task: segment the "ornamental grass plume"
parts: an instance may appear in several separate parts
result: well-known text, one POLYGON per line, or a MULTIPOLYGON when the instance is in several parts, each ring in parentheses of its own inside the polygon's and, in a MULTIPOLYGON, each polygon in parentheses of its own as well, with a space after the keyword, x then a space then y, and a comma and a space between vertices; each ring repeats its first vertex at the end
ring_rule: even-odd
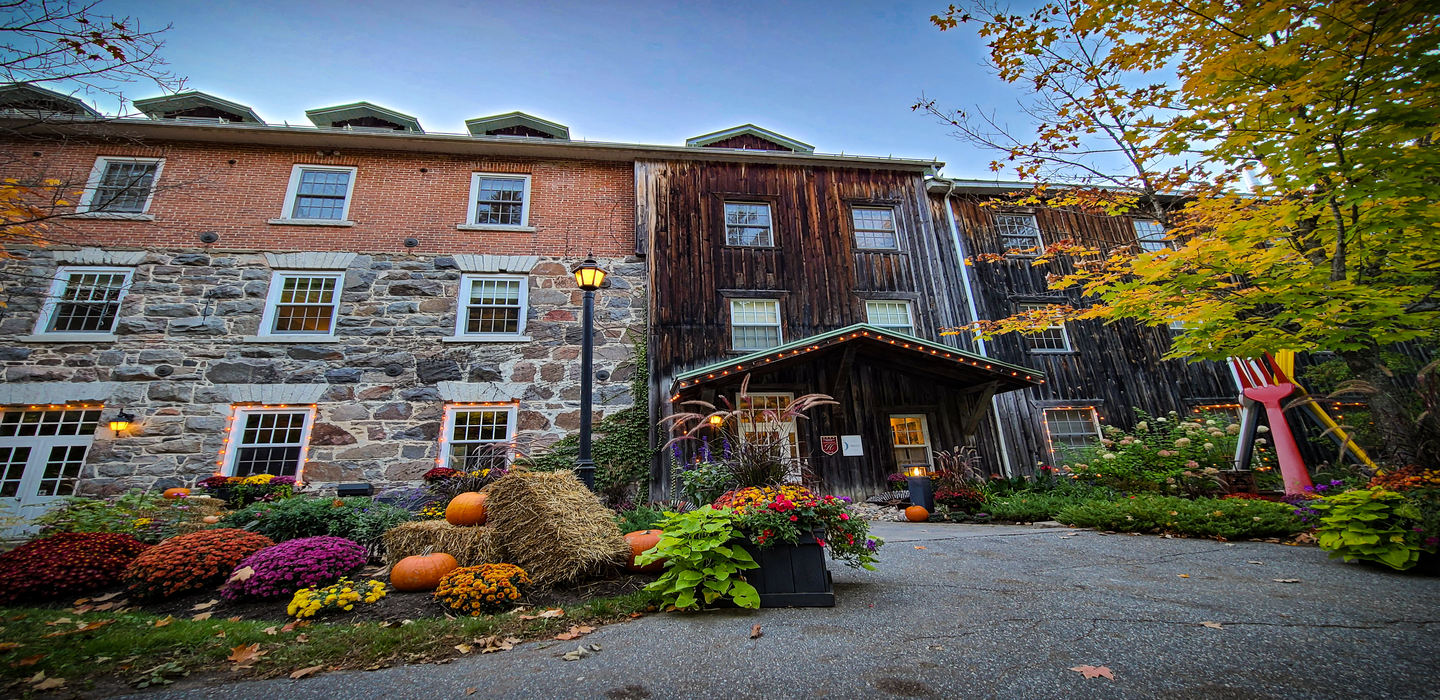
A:
POLYGON ((344 538, 328 536, 317 536, 290 540, 258 551, 242 560, 222 592, 225 597, 233 600, 244 596, 269 597, 290 594, 302 588, 314 587, 333 582, 362 568, 368 559, 365 546, 344 538), (247 568, 251 569, 246 576, 236 576, 247 568))
POLYGON ((193 590, 215 587, 223 583, 243 559, 266 547, 273 546, 274 542, 265 536, 234 528, 223 528, 197 532, 172 538, 150 548, 129 564, 124 573, 124 579, 132 594, 144 598, 162 598, 193 590))
POLYGON ((113 584, 132 561, 150 546, 127 534, 109 533, 61 533, 31 541, 0 555, 0 606, 24 601, 37 600, 97 589, 113 584))

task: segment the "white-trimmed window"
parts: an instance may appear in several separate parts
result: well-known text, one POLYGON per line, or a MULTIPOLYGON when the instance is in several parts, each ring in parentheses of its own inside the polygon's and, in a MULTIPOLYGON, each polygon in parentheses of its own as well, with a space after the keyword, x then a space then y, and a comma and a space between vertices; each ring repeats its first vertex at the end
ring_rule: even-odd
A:
POLYGON ((1035 216, 1030 214, 994 214, 996 227, 1001 239, 1001 243, 1007 254, 1029 256, 1039 255, 1044 248, 1044 242, 1035 216))
POLYGON ((523 338, 528 310, 528 278, 523 275, 467 275, 462 278, 455 334, 457 338, 512 340, 523 338))
POLYGON ((164 160, 155 158, 99 157, 96 162, 77 209, 81 213, 125 215, 144 215, 148 211, 164 160))
POLYGON ((531 176, 527 175, 509 174, 473 173, 467 220, 467 225, 487 227, 509 227, 522 228, 528 226, 531 176))
POLYGON ((134 268, 81 267, 60 267, 46 301, 42 307, 35 331, 36 335, 68 333, 109 334, 113 332, 121 303, 131 284, 134 268))
POLYGON ((260 336, 329 336, 333 334, 344 273, 275 271, 272 278, 260 330, 260 336))
POLYGON ((774 247, 774 239, 770 207, 769 203, 725 202, 724 209, 726 232, 726 245, 745 247, 774 247))
POLYGON ((1155 252, 1168 248, 1169 244, 1166 238, 1165 228, 1157 221, 1145 219, 1134 219, 1133 224, 1138 246, 1142 252, 1155 252))
POLYGON ((778 444, 785 457, 797 460, 801 455, 795 418, 781 419, 794 399, 794 394, 786 392, 772 393, 752 393, 736 399, 740 410, 737 422, 742 439, 763 441, 778 444))
POLYGON ((902 471, 914 467, 924 467, 928 472, 933 467, 933 454, 926 416, 919 414, 891 415, 890 422, 893 449, 897 464, 902 471))
POLYGON ((1051 450, 1057 453, 1066 449, 1076 449, 1094 447, 1102 437, 1097 415, 1095 409, 1090 407, 1073 408, 1072 407, 1044 409, 1045 426, 1051 450))
MULTIPOLYGON (((1072 349, 1064 323, 1048 325, 1046 328, 1037 332, 1024 334, 1025 341, 1030 350, 1036 352, 1068 352, 1072 349)), ((1019 308, 1022 312, 1050 308, 1056 305, 1044 304, 1021 304, 1019 308)))
POLYGON ((751 299, 732 299, 730 303, 731 311, 732 349, 738 351, 752 351, 768 349, 782 344, 779 300, 751 299))
POLYGON ((263 474, 301 478, 309 444, 309 435, 314 416, 314 408, 272 407, 236 407, 227 444, 224 474, 228 476, 247 476, 263 474))
POLYGON ((898 247, 896 232, 895 211, 890 207, 866 207, 854 206, 852 210, 852 220, 857 248, 865 249, 894 250, 898 247))
POLYGON ((446 467, 467 472, 507 466, 513 453, 516 418, 515 405, 480 406, 472 405, 447 405, 442 433, 441 455, 446 467))
POLYGON ((877 300, 866 301, 867 324, 909 335, 914 335, 914 325, 910 301, 877 300))
POLYGON ((280 219, 291 221, 347 222, 357 171, 356 167, 308 165, 295 165, 288 185, 284 209, 280 219))

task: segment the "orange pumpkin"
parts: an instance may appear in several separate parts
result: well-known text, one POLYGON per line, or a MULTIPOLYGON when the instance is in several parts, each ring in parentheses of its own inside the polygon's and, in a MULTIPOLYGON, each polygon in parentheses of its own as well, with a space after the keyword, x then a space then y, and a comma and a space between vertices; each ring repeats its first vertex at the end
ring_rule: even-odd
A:
POLYGON ((402 559, 392 567, 390 577, 391 584, 398 590, 404 592, 415 592, 435 590, 444 576, 458 567, 458 561, 452 556, 445 553, 432 553, 432 554, 408 556, 402 559))
POLYGON ((485 493, 467 492, 455 496, 447 506, 445 515, 446 521, 455 526, 463 526, 484 525, 487 516, 486 505, 487 497, 485 493))
POLYGON ((210 515, 205 517, 201 520, 206 524, 215 524, 220 522, 221 518, 216 515, 210 515))
POLYGON ((652 573, 662 571, 666 560, 661 559, 642 566, 635 562, 639 555, 656 546, 663 535, 663 530, 647 530, 628 533, 624 537, 631 547, 632 553, 627 567, 629 571, 652 573))
POLYGON ((913 505, 905 509, 905 517, 911 522, 923 522, 927 520, 930 514, 923 506, 913 505))
POLYGON ((177 488, 166 489, 162 494, 163 497, 169 499, 175 499, 188 497, 192 491, 188 488, 177 488))

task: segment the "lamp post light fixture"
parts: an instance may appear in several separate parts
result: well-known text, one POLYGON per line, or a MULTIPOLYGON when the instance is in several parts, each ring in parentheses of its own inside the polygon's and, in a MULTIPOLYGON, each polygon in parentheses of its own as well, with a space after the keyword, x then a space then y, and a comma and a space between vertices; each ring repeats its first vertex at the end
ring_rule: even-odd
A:
POLYGON ((592 491, 595 485, 594 466, 592 455, 593 352, 593 333, 594 293, 603 284, 606 273, 591 256, 587 258, 572 270, 578 286, 584 293, 582 321, 580 432, 579 452, 576 467, 579 477, 592 491))
POLYGON ((935 513, 933 483, 927 468, 923 466, 917 466, 906 470, 906 478, 911 504, 924 507, 928 512, 935 513))

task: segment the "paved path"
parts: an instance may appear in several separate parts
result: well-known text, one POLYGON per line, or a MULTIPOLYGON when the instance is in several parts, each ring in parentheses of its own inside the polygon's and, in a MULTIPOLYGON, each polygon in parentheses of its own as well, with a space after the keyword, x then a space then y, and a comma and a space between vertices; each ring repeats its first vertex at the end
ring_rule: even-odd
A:
POLYGON ((837 607, 656 615, 600 630, 584 639, 604 646, 600 654, 568 663, 557 656, 574 645, 531 643, 508 652, 435 665, 328 674, 300 681, 278 680, 151 694, 142 697, 285 700, 369 698, 661 699, 678 698, 995 698, 1035 700, 1054 698, 1276 699, 1319 698, 1440 698, 1440 580, 1339 563, 1315 548, 1117 535, 1020 527, 877 523, 876 531, 887 539, 881 571, 836 570, 837 607), (1110 667, 1116 679, 1086 679, 1068 668, 1084 664, 1110 667), (753 641, 747 635, 756 622, 765 635, 753 641), (1200 625, 1218 621, 1223 630, 1200 625))

